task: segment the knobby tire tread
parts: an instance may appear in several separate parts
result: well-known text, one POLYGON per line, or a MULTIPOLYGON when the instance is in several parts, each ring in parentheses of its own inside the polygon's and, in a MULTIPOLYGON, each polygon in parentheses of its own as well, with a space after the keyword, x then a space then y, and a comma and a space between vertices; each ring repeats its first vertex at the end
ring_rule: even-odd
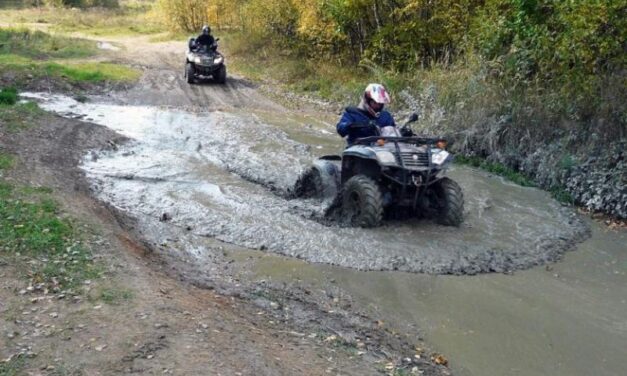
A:
POLYGON ((454 181, 448 178, 442 178, 439 183, 445 200, 445 205, 438 217, 438 223, 449 226, 459 226, 463 220, 463 208, 464 204, 463 193, 460 186, 454 181))
POLYGON ((360 195, 363 203, 360 217, 351 224, 363 227, 375 227, 380 225, 383 217, 383 205, 381 193, 376 182, 370 178, 363 175, 356 175, 349 179, 346 183, 343 190, 343 204, 347 201, 351 192, 357 190, 360 195))

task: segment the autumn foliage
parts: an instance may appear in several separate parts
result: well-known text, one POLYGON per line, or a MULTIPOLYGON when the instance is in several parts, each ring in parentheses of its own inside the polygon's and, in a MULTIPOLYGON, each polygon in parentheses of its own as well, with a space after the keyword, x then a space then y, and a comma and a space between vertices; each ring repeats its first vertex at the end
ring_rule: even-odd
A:
POLYGON ((627 52, 627 0, 575 0, 563 1, 541 0, 222 0, 157 0, 171 28, 195 32, 205 21, 217 28, 236 29, 249 35, 251 40, 262 40, 302 58, 325 58, 344 66, 376 65, 393 72, 408 72, 436 66, 446 67, 470 57, 481 59, 493 78, 507 86, 541 88, 554 94, 563 103, 571 103, 574 111, 584 116, 607 100, 614 100, 618 107, 610 110, 618 118, 624 118, 625 78, 624 74, 627 52), (615 83, 608 91, 608 82, 615 83))

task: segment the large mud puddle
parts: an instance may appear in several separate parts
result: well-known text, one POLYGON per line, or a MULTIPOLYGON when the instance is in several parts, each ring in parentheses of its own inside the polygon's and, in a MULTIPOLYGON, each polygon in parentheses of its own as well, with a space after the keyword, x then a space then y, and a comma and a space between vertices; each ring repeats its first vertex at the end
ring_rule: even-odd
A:
POLYGON ((520 269, 556 260, 587 233, 586 226, 568 209, 563 208, 543 191, 513 185, 479 171, 457 167, 448 174, 462 186, 466 202, 465 223, 459 228, 443 227, 425 219, 388 223, 377 229, 345 228, 317 222, 329 203, 312 200, 294 200, 285 198, 301 171, 318 155, 341 150, 342 141, 334 134, 333 125, 317 119, 288 114, 207 112, 192 113, 164 108, 76 102, 69 97, 32 94, 25 96, 39 101, 41 106, 62 116, 76 118, 108 127, 134 140, 113 151, 86 156, 83 167, 101 199, 155 226, 176 227, 191 245, 195 236, 214 237, 225 242, 318 262, 365 270, 395 270, 441 274, 469 274, 520 269))
POLYGON ((627 231, 611 231, 601 224, 592 223, 592 237, 576 247, 578 251, 567 254, 562 262, 550 266, 521 271, 509 275, 497 274, 474 276, 439 276, 391 272, 361 272, 330 266, 312 265, 297 261, 289 261, 276 257, 262 257, 256 262, 254 280, 271 281, 276 284, 298 281, 312 290, 326 289, 331 281, 352 297, 356 309, 368 310, 371 317, 380 318, 388 329, 414 337, 422 337, 437 351, 448 356, 454 376, 501 376, 505 375, 536 376, 609 376, 624 375, 627 343, 627 231))

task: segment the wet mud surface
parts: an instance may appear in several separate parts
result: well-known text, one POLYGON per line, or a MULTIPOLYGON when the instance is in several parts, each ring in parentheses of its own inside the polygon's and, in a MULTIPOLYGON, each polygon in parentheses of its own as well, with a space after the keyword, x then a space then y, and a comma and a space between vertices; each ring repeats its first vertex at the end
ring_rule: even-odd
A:
MULTIPOLYGON (((510 374, 553 375, 621 374, 625 344, 625 236, 609 237, 598 230, 573 253, 562 255, 590 233, 585 222, 540 190, 518 187, 476 170, 456 168, 449 173, 463 188, 466 201, 466 221, 460 229, 443 227, 426 220, 387 222, 379 229, 341 228, 319 222, 327 202, 284 198, 302 169, 316 156, 337 153, 343 147, 333 128, 334 115, 290 112, 264 98, 247 81, 234 77, 225 88, 209 83, 190 87, 182 81, 181 44, 120 43, 119 60, 133 64, 140 62, 145 74, 131 90, 112 92, 82 105, 60 96, 34 95, 42 106, 67 118, 82 120, 81 134, 92 128, 107 134, 108 144, 92 143, 78 149, 86 139, 66 136, 68 153, 81 152, 83 170, 94 194, 109 208, 117 223, 145 246, 140 258, 154 268, 210 294, 225 294, 219 299, 242 302, 234 309, 260 319, 255 324, 275 325, 280 336, 304 341, 317 340, 335 350, 351 344, 363 356, 349 357, 341 374, 381 374, 388 361, 396 358, 399 374, 419 369, 419 374, 498 375, 510 374), (502 272, 530 268, 512 275, 446 276, 424 274, 474 274, 493 271, 502 272), (432 351, 442 352, 450 361, 450 369, 434 364, 432 351), (531 268, 564 257, 564 262, 531 268), (416 346, 424 351, 422 358, 414 358, 416 346), (116 132, 103 132, 101 124, 116 132), (358 270, 388 270, 380 272, 363 272, 358 270)), ((275 343, 274 339, 226 335, 216 349, 213 335, 209 354, 221 360, 234 343, 275 343)), ((258 368, 249 374, 316 373, 309 361, 319 357, 307 353, 294 358, 299 367, 283 373, 258 368)), ((53 149, 32 155, 40 164, 64 154, 53 149)), ((181 364, 207 364, 202 351, 181 358, 181 364)), ((86 189, 83 174, 74 171, 80 190, 86 189)), ((188 322, 184 316, 173 316, 172 322, 188 322)), ((243 354, 242 363, 259 361, 243 354)), ((45 170, 32 171, 34 181, 45 170)), ((182 346, 175 354, 190 354, 182 346)), ((75 159, 62 165, 72 169, 75 159)), ((220 331, 223 319, 214 320, 220 331)))
POLYGON ((344 268, 294 261, 288 262, 268 257, 259 260, 254 267, 253 280, 270 280, 277 283, 300 280, 315 290, 329 285, 329 281, 353 298, 353 309, 369 309, 371 317, 382 317, 388 327, 404 333, 421 335, 434 351, 448 355, 452 374, 464 376, 500 376, 504 375, 553 376, 622 375, 627 341, 627 233, 623 230, 609 230, 605 225, 588 221, 592 228, 592 237, 577 246, 577 251, 566 254, 561 262, 510 274, 486 274, 475 276, 447 276, 392 272, 361 272, 344 268))
POLYGON ((283 375, 306 374, 379 375, 384 365, 409 372, 415 368, 425 375, 450 375, 446 368, 431 361, 425 346, 419 337, 402 337, 382 329, 370 318, 359 313, 336 287, 313 291, 296 285, 261 281, 243 281, 239 264, 234 261, 235 254, 251 262, 266 254, 230 246, 209 237, 197 236, 191 244, 178 236, 179 229, 166 223, 145 221, 135 211, 133 218, 105 203, 93 199, 85 173, 76 166, 90 150, 116 150, 128 139, 110 129, 91 123, 44 114, 33 127, 18 133, 0 131, 0 150, 16 155, 17 165, 5 178, 10 182, 51 188, 64 207, 97 233, 94 240, 95 256, 104 263, 105 277, 88 285, 96 295, 104 287, 97 284, 110 281, 133 293, 132 301, 98 307, 91 297, 77 304, 74 299, 47 299, 48 303, 32 301, 33 295, 16 293, 29 282, 14 273, 11 265, 0 262, 0 314, 0 331, 8 340, 7 346, 0 346, 0 359, 6 359, 27 348, 38 354, 27 366, 26 374, 39 374, 52 363, 63 372, 65 363, 73 374, 202 374, 283 375), (48 323, 62 327, 56 334, 42 336, 40 326, 48 323), (415 346, 425 349, 425 356, 419 359, 410 359, 415 346), (200 250, 205 257, 200 262, 190 250, 200 250), (17 332, 19 336, 12 339, 4 334, 17 332), (14 309, 18 314, 18 320, 9 315, 14 309), (73 329, 79 323, 80 334, 73 329), (52 311, 60 319, 48 315, 52 311))
POLYGON ((460 228, 444 227, 427 220, 389 221, 379 228, 368 229, 340 227, 320 221, 330 201, 287 199, 299 174, 316 156, 340 151, 342 146, 331 124, 317 119, 238 110, 193 112, 166 107, 122 105, 98 102, 80 103, 66 97, 43 94, 28 94, 44 108, 65 117, 78 119, 105 126, 132 140, 111 151, 92 153, 86 156, 82 165, 98 197, 123 212, 139 218, 145 227, 168 229, 189 246, 183 248, 201 261, 205 254, 197 239, 207 237, 240 246, 316 262, 363 270, 392 270, 436 274, 470 274, 513 271, 558 260, 562 254, 588 235, 587 227, 569 208, 564 208, 542 191, 513 185, 479 171, 456 167, 449 173, 463 188, 466 204, 465 221, 460 228))

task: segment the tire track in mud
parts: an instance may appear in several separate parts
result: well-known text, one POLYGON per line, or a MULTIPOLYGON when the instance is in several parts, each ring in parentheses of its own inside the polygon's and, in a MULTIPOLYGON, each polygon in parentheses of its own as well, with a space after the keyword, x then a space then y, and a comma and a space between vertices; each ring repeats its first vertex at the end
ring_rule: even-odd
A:
POLYGON ((221 85, 209 80, 190 85, 184 79, 185 43, 164 43, 159 50, 155 51, 155 46, 142 46, 138 49, 127 48, 125 52, 119 54, 121 58, 132 64, 142 63, 144 74, 135 87, 123 93, 111 93, 115 101, 135 105, 172 106, 200 110, 257 109, 285 112, 284 108, 269 100, 256 91, 251 83, 229 73, 226 84, 221 85), (153 56, 153 61, 146 61, 146 56, 153 56))

